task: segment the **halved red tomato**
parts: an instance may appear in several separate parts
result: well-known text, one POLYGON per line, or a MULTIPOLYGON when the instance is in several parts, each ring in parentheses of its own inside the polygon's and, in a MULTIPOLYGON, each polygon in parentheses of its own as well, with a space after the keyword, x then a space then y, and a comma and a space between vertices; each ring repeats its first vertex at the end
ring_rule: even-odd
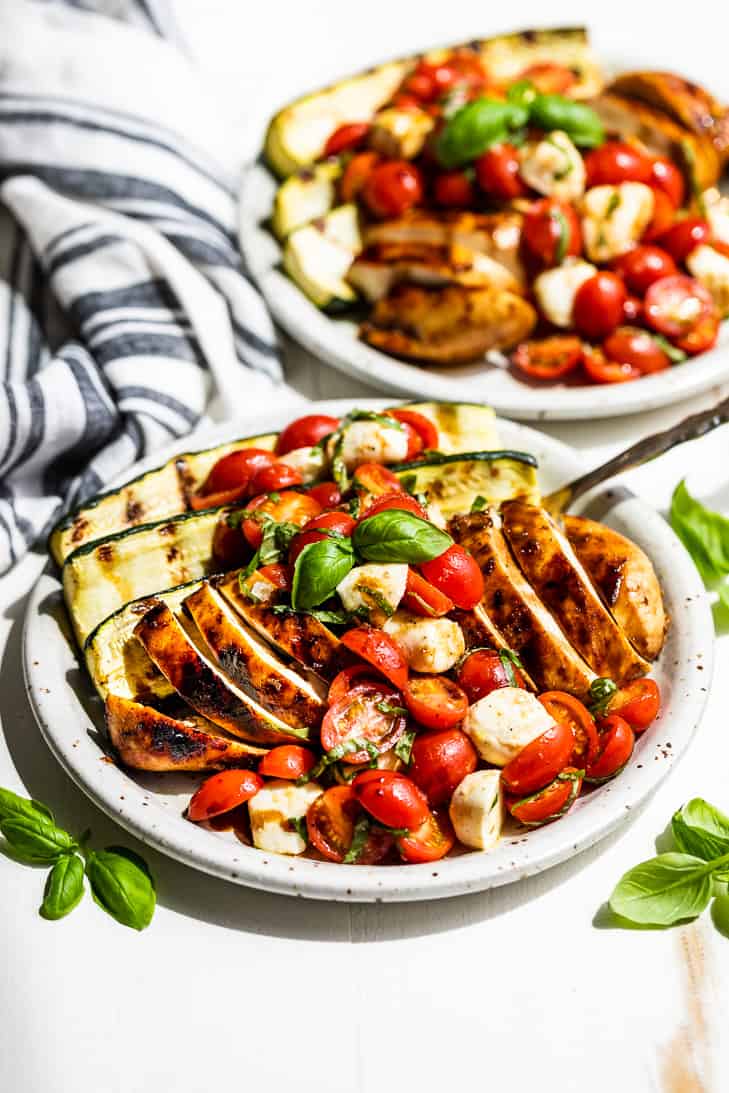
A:
POLYGON ((643 732, 655 719, 660 709, 660 691, 656 682, 649 678, 641 678, 633 681, 618 690, 613 696, 609 703, 608 709, 610 714, 618 714, 629 724, 636 733, 643 732))
POLYGON ((457 670, 457 679, 472 704, 496 689, 511 686, 524 687, 524 681, 521 674, 508 658, 495 650, 487 649, 477 649, 464 658, 457 670))
POLYGON ((321 482, 309 488, 308 493, 318 501, 323 509, 328 509, 333 508, 340 504, 342 500, 342 496, 338 486, 333 482, 321 482))
POLYGON ((672 256, 677 263, 682 263, 697 246, 710 241, 711 235, 711 227, 707 220, 696 217, 689 217, 678 221, 658 239, 658 244, 672 256))
POLYGON ((422 448, 430 450, 436 450, 439 442, 437 427, 426 416, 408 408, 397 408, 388 411, 388 415, 405 424, 409 425, 416 431, 422 442, 422 448))
POLYGON ((609 714, 608 717, 600 719, 597 724, 599 732, 599 751, 594 760, 585 769, 585 780, 599 785, 620 773, 631 757, 635 741, 633 730, 627 721, 617 714, 609 714))
POLYGON ((623 278, 628 289, 639 296, 643 296, 655 281, 678 272, 675 262, 669 253, 658 246, 648 245, 640 245, 612 261, 612 268, 623 278))
POLYGON ((342 637, 342 644, 352 652, 374 667, 400 691, 406 686, 408 675, 408 665, 397 643, 385 632, 370 626, 366 625, 347 631, 342 637))
POLYGON ((250 548, 239 527, 229 525, 227 514, 217 520, 213 538, 212 553, 215 565, 219 569, 232 569, 245 563, 250 555, 250 548))
POLYGON ((421 504, 415 498, 402 491, 383 494, 374 501, 359 518, 360 523, 364 520, 381 512, 392 509, 399 509, 413 514, 423 519, 428 519, 427 513, 421 504))
POLYGON ((530 340, 520 343, 512 355, 512 362, 521 371, 533 378, 544 380, 552 380, 560 378, 574 370, 582 360, 583 348, 579 338, 571 335, 556 335, 546 338, 530 340))
POLYGON ((661 157, 653 159, 651 171, 650 185, 663 191, 669 198, 676 209, 682 206, 685 194, 685 187, 683 175, 680 169, 671 161, 661 157))
POLYGON ((253 797, 263 786, 263 780, 257 773, 247 770, 227 770, 213 775, 204 781, 190 800, 187 811, 188 818, 194 822, 204 821, 232 810, 253 797))
POLYGON ((468 698, 464 691, 453 681, 442 675, 411 675, 403 691, 403 697, 407 708, 412 717, 426 728, 435 729, 451 728, 462 720, 468 709, 468 698))
POLYGON ((719 315, 710 292, 697 279, 681 274, 676 274, 652 283, 646 295, 644 309, 647 322, 654 329, 672 339, 677 346, 686 352, 692 354, 705 351, 715 343, 719 329, 719 315))
POLYGON ((306 523, 299 534, 292 539, 289 549, 289 562, 292 566, 304 548, 311 543, 321 541, 331 536, 331 532, 349 537, 355 525, 355 521, 349 513, 335 511, 323 513, 313 518, 306 523))
MULTIPOLYGON (((327 790, 309 806, 306 818, 309 841, 323 856, 332 861, 343 862, 352 846, 356 822, 365 815, 350 785, 336 785, 327 790)), ((364 843, 357 853, 354 864, 375 864, 385 858, 393 844, 393 835, 383 830, 371 827, 364 843)))
POLYGON ((660 189, 653 187, 654 204, 653 215, 642 237, 645 242, 650 243, 660 238, 671 229, 675 219, 675 208, 667 194, 660 189))
POLYGON ((506 788, 513 793, 531 793, 543 787, 553 780, 569 763, 575 744, 574 738, 570 724, 566 721, 557 721, 556 723, 524 747, 502 770, 502 780, 506 788))
POLYGON ((234 504, 244 499, 248 494, 248 484, 212 493, 200 493, 194 494, 189 497, 190 508, 194 511, 201 511, 205 509, 234 504))
POLYGON ((404 861, 414 864, 440 860, 453 848, 456 838, 446 813, 430 813, 430 815, 421 826, 407 835, 396 839, 397 848, 404 861))
POLYGON ((243 519, 241 526, 242 532, 249 545, 256 551, 260 545, 262 540, 263 515, 267 515, 277 522, 286 522, 302 526, 321 512, 321 506, 317 500, 305 492, 285 491, 269 496, 264 494, 252 500, 245 510, 248 515, 243 519))
POLYGON ((628 363, 610 360, 602 349, 598 347, 587 347, 584 353, 583 364, 586 372, 591 379, 598 383, 618 383, 630 381, 639 378, 642 374, 636 367, 628 363))
POLYGON ((343 203, 352 202, 358 197, 371 173, 380 160, 380 156, 376 152, 365 151, 355 154, 347 164, 340 180, 339 187, 340 198, 343 203))
POLYGON ((364 140, 370 130, 370 122, 355 122, 341 125, 330 135, 324 147, 324 156, 331 156, 338 155, 345 151, 349 151, 359 146, 364 140))
POLYGON ((565 814, 579 795, 583 780, 582 772, 571 768, 566 768, 548 785, 534 794, 521 799, 507 798, 507 807, 512 816, 526 826, 538 826, 556 819, 565 814))
POLYGON ((636 146, 620 141, 608 141, 599 147, 589 152, 585 157, 587 188, 606 184, 615 185, 625 182, 642 182, 647 184, 651 181, 653 168, 651 159, 636 146))
POLYGON ((464 610, 470 610, 482 599, 484 588, 483 575, 475 559, 459 544, 453 544, 438 557, 420 565, 421 574, 446 596, 450 598, 456 606, 464 610))
POLYGON ((475 770, 478 764, 478 755, 469 737, 460 729, 451 728, 421 733, 416 737, 412 748, 409 772, 414 782, 423 790, 432 806, 444 805, 449 802, 456 788, 464 778, 475 770))
POLYGON ((339 419, 328 415, 316 414, 310 414, 296 419, 287 425, 279 435, 277 443, 276 452, 280 456, 299 448, 306 448, 318 444, 323 438, 336 431, 340 423, 339 419))
POLYGON ((438 204, 446 207, 463 208, 471 208, 475 199, 473 183, 465 172, 453 170, 438 174, 433 183, 433 196, 438 204))
POLYGON ((523 236, 527 247, 546 266, 560 265, 565 257, 579 255, 582 248, 582 239, 580 221, 572 205, 552 198, 545 198, 536 202, 525 215, 523 225, 523 236))
POLYGON ((375 165, 365 180, 362 191, 362 195, 367 206, 371 213, 380 218, 399 217, 421 201, 423 196, 423 179, 419 168, 405 159, 390 159, 375 165))
POLYGON ((277 463, 263 468, 255 472, 249 483, 248 490, 252 496, 272 492, 303 484, 303 476, 298 470, 283 463, 277 463))
POLYGON ((533 64, 524 69, 518 78, 528 80, 542 94, 551 94, 562 95, 578 81, 578 77, 572 68, 555 62, 542 61, 533 64))
POLYGON ((416 614, 426 617, 441 617, 449 613, 454 607, 453 601, 414 570, 409 568, 407 577, 406 590, 402 603, 403 607, 416 614))
POLYGON ((399 479, 385 467, 376 463, 365 463, 358 466, 353 475, 352 485, 355 491, 368 493, 377 496, 394 492, 404 492, 399 479))
POLYGON ((276 461, 276 456, 270 451, 258 448, 249 448, 229 453, 216 462, 209 474, 200 492, 204 496, 246 487, 255 473, 265 467, 272 466, 276 461))
POLYGON ((362 772, 355 777, 352 787, 359 802, 379 823, 395 828, 417 829, 425 822, 429 815, 428 802, 424 794, 409 777, 394 771, 373 769, 362 772))
POLYGON ((374 678, 371 666, 367 664, 357 664, 345 668, 336 675, 329 688, 327 699, 328 705, 333 706, 353 693, 356 687, 362 685, 366 688, 381 686, 382 681, 374 678))
POLYGON ((629 365, 635 368, 643 375, 651 374, 662 371, 670 367, 670 360, 668 355, 658 342, 655 336, 643 329, 629 326, 620 326, 604 341, 603 348, 609 360, 629 365))
POLYGON ((571 766, 584 769, 585 765, 593 760, 598 752, 599 744, 598 734, 594 719, 583 703, 575 697, 565 692, 551 691, 539 695, 539 700, 553 719, 557 722, 563 722, 569 725, 574 738, 574 745, 570 761, 571 766))
POLYGON ((276 564, 262 566, 259 570, 260 575, 266 579, 277 588, 283 590, 290 590, 292 581, 292 570, 290 566, 276 563, 276 564))
POLYGON ((511 143, 500 143, 494 145, 477 158, 474 165, 479 187, 492 197, 502 200, 510 200, 525 196, 529 192, 519 173, 520 165, 518 150, 511 143))
POLYGON ((309 772, 316 765, 316 757, 311 750, 302 746, 292 744, 275 747, 262 758, 258 767, 258 773, 264 776, 273 778, 294 780, 309 772))
POLYGON ((345 755, 347 763, 356 765, 368 762, 375 755, 390 750, 405 731, 407 720, 403 714, 398 712, 401 702, 400 696, 385 686, 377 685, 367 688, 363 684, 347 696, 328 708, 321 725, 321 745, 327 752, 348 741, 362 742, 364 746, 359 750, 345 755))

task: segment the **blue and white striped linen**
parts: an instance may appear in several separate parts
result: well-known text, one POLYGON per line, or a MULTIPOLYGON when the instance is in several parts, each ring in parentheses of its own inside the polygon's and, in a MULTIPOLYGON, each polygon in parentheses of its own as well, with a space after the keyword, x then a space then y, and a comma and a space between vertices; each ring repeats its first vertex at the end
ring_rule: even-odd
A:
POLYGON ((262 408, 280 398, 281 364, 273 326, 260 297, 243 270, 236 244, 235 139, 218 124, 217 114, 187 56, 162 0, 5 0, 0 5, 0 573, 4 572, 44 535, 62 512, 82 501, 141 456, 190 431, 205 415, 218 419, 262 408))

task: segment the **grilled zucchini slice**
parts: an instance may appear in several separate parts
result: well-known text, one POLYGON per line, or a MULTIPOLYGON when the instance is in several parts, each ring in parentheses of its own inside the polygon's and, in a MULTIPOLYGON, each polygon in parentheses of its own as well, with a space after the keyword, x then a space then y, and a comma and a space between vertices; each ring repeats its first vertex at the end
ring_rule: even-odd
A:
POLYGON ((286 241, 282 262, 287 273, 315 305, 329 312, 335 312, 348 307, 358 298, 356 292, 344 279, 354 258, 361 250, 357 207, 353 204, 347 204, 334 209, 324 217, 293 231, 286 241))
POLYGON ((510 451, 489 451, 447 455, 438 455, 422 461, 400 464, 390 468, 412 492, 425 493, 429 502, 435 502, 445 518, 470 512, 473 506, 483 507, 487 504, 498 504, 503 500, 518 498, 539 504, 539 494, 536 474, 537 462, 530 454, 510 451))
POLYGON ((214 464, 230 452, 252 447, 274 450, 278 433, 240 439, 210 448, 177 456, 163 465, 133 479, 120 488, 101 493, 60 520, 50 534, 49 548, 57 564, 61 565, 71 552, 88 543, 126 529, 164 519, 189 510, 189 497, 201 488, 214 464))
POLYGON ((481 404, 450 402, 400 403, 400 408, 413 410, 428 418, 437 427, 439 437, 438 452, 445 455, 467 452, 481 452, 498 447, 500 443, 494 410, 489 406, 481 404))
POLYGON ((292 231, 328 214, 335 204, 336 194, 336 182, 341 174, 341 166, 337 161, 321 163, 310 169, 305 169, 287 179, 279 188, 275 196, 272 218, 272 228, 279 239, 285 239, 292 231))

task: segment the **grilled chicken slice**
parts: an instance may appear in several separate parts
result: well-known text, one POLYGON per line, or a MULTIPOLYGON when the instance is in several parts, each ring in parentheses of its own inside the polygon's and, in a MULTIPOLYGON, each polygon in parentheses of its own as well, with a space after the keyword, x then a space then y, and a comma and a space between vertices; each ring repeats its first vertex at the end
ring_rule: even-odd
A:
POLYGON ((498 510, 492 508, 485 511, 454 517, 449 526, 455 539, 469 550, 480 566, 484 576, 484 594, 482 606, 507 645, 521 657, 527 670, 541 690, 565 690, 579 696, 587 695, 595 673, 571 645, 554 619, 520 571, 514 560, 502 531, 498 510))
POLYGON ((619 684, 647 674, 649 662, 639 656, 601 599, 567 539, 544 508, 517 499, 503 503, 500 509, 504 533, 519 566, 539 598, 557 620, 568 639, 598 676, 609 677, 619 684))
POLYGON ((399 245, 383 245, 372 248, 355 258, 345 278, 370 302, 375 302, 387 295, 394 286, 404 281, 425 286, 437 287, 449 284, 456 284, 468 287, 490 287, 496 290, 504 290, 521 295, 523 288, 507 267, 487 255, 475 253, 462 247, 433 247, 403 244, 399 245))
POLYGON ((375 305, 369 321, 361 325, 360 336, 369 344, 393 356, 436 364, 452 364, 465 363, 476 359, 493 349, 509 349, 530 334, 536 322, 536 311, 526 299, 509 292, 468 288, 452 285, 437 289, 428 289, 402 283, 375 305))
POLYGON ((230 681, 204 656, 180 621, 164 603, 160 602, 146 613, 135 628, 135 633, 156 665, 181 697, 195 710, 235 736, 261 744, 279 743, 296 738, 308 739, 311 730, 302 721, 295 725, 285 723, 230 681))
POLYGON ((199 589, 185 599, 184 605, 223 672, 243 691, 250 695, 286 723, 315 727, 319 725, 325 711, 325 688, 320 684, 316 687, 283 664, 252 632, 218 592, 205 582, 199 589))
POLYGON ((457 211, 444 212, 439 214, 420 210, 412 210, 401 218, 374 223, 364 228, 363 243, 365 248, 380 246, 419 246, 443 248, 459 247, 476 254, 487 256, 506 267, 518 283, 523 286, 527 280, 520 252, 522 216, 514 212, 502 212, 487 214, 457 211))
POLYGON ((673 73, 656 71, 636 71, 622 74, 611 83, 609 90, 650 105, 664 111, 680 124, 699 136, 709 136, 723 164, 729 157, 729 110, 701 86, 673 73))
POLYGON ((213 579, 212 584, 250 627, 274 646, 276 650, 326 681, 331 681, 345 663, 351 662, 349 655, 335 634, 311 615, 277 614, 272 609, 279 594, 277 589, 258 574, 254 574, 252 578, 256 594, 262 598, 257 602, 246 597, 240 588, 238 571, 213 579))
POLYGON ((178 720, 154 708, 110 693, 105 702, 106 721, 110 739, 123 764, 135 769, 153 772, 194 771, 209 771, 232 767, 255 767, 267 749, 255 747, 206 731, 205 727, 214 728, 206 719, 188 713, 178 720))
POLYGON ((681 125, 662 110, 622 94, 610 92, 601 95, 590 103, 600 117, 608 134, 626 139, 637 139, 654 155, 667 157, 685 165, 686 173, 692 175, 695 185, 702 190, 715 184, 720 174, 720 158, 710 136, 700 136, 681 125))
POLYGON ((614 530, 594 521, 582 517, 564 516, 565 532, 576 554, 620 626, 640 655, 649 660, 656 660, 663 646, 668 625, 659 583, 650 560, 638 546, 614 530))
MULTIPOLYGON (((492 648, 498 650, 509 648, 503 636, 495 626, 482 604, 477 604, 473 609, 468 611, 456 609, 448 616, 458 622, 464 635, 467 651, 485 648, 492 648)), ((536 691, 537 687, 523 666, 521 672, 527 689, 536 691)))

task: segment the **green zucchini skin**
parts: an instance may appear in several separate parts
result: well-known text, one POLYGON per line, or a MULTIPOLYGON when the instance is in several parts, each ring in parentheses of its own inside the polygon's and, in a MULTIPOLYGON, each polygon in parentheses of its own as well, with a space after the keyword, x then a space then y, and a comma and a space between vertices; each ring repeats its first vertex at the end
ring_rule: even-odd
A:
POLYGON ((387 468, 396 474, 411 471, 416 471, 420 468, 426 467, 447 465, 467 461, 488 462, 492 463, 503 460, 508 460, 524 464, 536 469, 538 465, 537 459, 529 453, 513 450, 496 450, 445 454, 435 454, 425 459, 391 465, 387 468))

